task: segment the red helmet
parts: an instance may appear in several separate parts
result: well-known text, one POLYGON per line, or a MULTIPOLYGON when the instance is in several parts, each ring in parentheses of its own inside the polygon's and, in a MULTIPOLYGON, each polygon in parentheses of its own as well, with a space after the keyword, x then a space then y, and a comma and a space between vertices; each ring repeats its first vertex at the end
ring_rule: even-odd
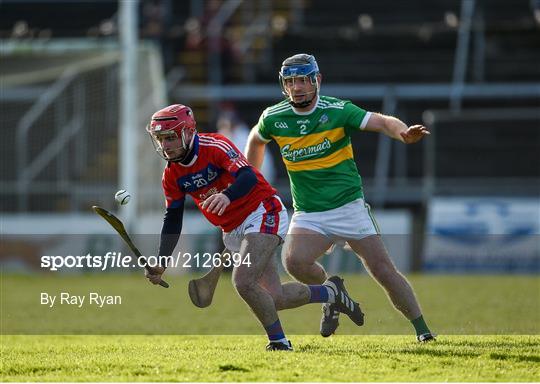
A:
POLYGON ((196 132, 196 122, 191 108, 180 104, 173 104, 156 112, 152 115, 151 122, 147 125, 146 129, 150 136, 156 150, 160 156, 169 161, 180 162, 191 152, 196 132))

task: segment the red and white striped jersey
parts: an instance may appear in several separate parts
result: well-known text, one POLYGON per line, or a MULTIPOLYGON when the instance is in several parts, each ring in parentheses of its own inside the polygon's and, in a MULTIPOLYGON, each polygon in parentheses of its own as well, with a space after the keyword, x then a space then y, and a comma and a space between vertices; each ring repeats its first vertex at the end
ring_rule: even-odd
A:
POLYGON ((190 195, 206 218, 214 225, 222 228, 225 232, 229 232, 241 224, 251 212, 257 209, 260 203, 272 195, 276 194, 276 190, 268 183, 257 169, 252 168, 257 177, 257 183, 248 194, 233 201, 226 209, 222 216, 210 213, 200 207, 205 199, 214 194, 224 190, 235 181, 236 174, 240 168, 249 166, 247 160, 231 141, 222 135, 209 133, 199 133, 195 138, 194 145, 195 157, 188 167, 179 163, 169 162, 164 171, 162 181, 163 189, 165 194, 167 207, 180 206, 186 194, 190 195))

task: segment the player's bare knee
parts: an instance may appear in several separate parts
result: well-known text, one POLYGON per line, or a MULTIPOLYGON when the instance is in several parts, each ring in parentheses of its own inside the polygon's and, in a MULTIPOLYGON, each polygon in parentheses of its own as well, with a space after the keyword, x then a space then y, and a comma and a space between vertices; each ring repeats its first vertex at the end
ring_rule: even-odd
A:
POLYGON ((394 278, 399 274, 392 262, 384 260, 381 260, 376 262, 369 265, 369 269, 371 273, 379 282, 383 283, 394 278))
POLYGON ((254 285, 258 283, 251 277, 249 275, 236 273, 237 274, 233 274, 233 284, 238 293, 243 297, 253 290, 254 285))
POLYGON ((249 282, 239 281, 235 281, 234 284, 235 288, 240 296, 242 297, 246 297, 252 290, 252 286, 254 286, 249 282))
POLYGON ((296 258, 289 256, 290 257, 286 257, 283 259, 285 270, 286 268, 287 272, 296 278, 303 275, 306 269, 305 262, 296 258))

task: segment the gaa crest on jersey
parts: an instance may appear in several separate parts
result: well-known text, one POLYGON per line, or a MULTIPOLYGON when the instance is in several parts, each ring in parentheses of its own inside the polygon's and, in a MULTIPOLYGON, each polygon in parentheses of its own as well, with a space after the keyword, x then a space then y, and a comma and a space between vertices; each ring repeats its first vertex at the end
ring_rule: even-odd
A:
POLYGON ((328 122, 329 120, 328 116, 325 114, 323 114, 319 120, 320 125, 321 124, 324 124, 328 122))
POLYGON ((217 171, 213 171, 210 167, 208 170, 208 181, 211 182, 218 177, 218 172, 217 171))
POLYGON ((280 129, 287 129, 289 128, 286 122, 280 121, 276 121, 274 124, 275 128, 280 129))
POLYGON ((266 216, 265 225, 268 227, 274 227, 275 225, 275 219, 274 215, 268 215, 266 216))

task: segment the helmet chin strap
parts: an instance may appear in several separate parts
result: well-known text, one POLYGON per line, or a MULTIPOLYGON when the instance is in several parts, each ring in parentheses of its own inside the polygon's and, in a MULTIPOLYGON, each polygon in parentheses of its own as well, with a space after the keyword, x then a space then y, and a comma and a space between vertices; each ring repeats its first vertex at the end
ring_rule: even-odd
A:
POLYGON ((186 153, 182 156, 179 156, 172 159, 168 159, 166 160, 172 162, 177 163, 181 163, 188 157, 191 152, 191 149, 190 151, 186 153))
MULTIPOLYGON (((316 97, 317 96, 317 92, 315 91, 313 92, 309 92, 314 94, 312 98, 310 100, 306 100, 302 102, 294 102, 292 98, 289 95, 289 104, 296 108, 303 108, 309 106, 316 97)), ((304 94, 304 96, 308 94, 310 94, 308 93, 306 94, 304 94)))
POLYGON ((186 145, 184 139, 185 139, 184 132, 182 132, 182 138, 183 148, 185 151, 184 155, 182 156, 177 157, 168 161, 174 162, 176 163, 180 163, 184 165, 188 164, 183 162, 189 158, 193 150, 193 143, 195 139, 196 133, 193 134, 191 139, 188 145, 186 145))

